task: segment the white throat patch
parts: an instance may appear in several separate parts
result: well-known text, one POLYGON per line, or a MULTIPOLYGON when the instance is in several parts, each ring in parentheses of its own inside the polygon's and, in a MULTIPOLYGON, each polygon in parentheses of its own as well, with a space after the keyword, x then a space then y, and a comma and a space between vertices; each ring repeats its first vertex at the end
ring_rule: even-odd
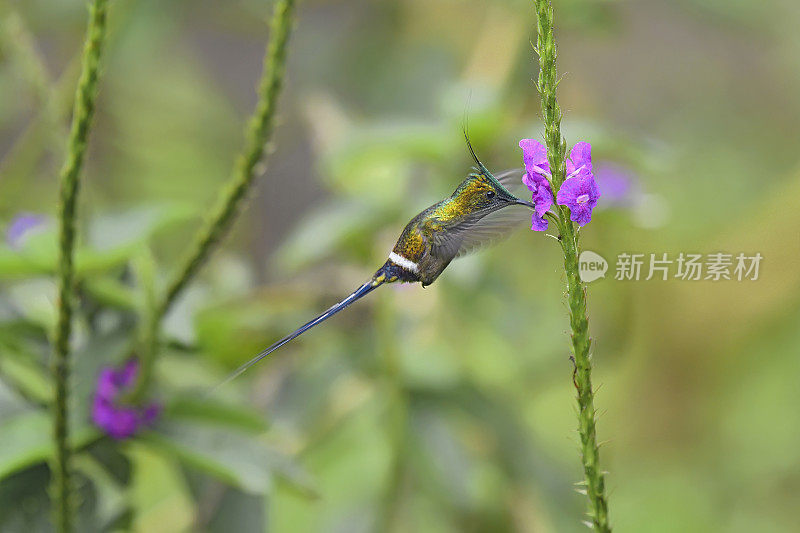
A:
POLYGON ((398 266, 406 270, 414 273, 418 273, 419 269, 418 264, 394 252, 391 252, 388 259, 398 266))

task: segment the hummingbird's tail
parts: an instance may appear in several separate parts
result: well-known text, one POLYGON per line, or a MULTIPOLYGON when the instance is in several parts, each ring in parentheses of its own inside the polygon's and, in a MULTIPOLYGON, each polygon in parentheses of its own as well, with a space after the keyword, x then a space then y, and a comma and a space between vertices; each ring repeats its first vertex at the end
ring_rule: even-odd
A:
POLYGON ((323 313, 300 327, 296 330, 277 341, 250 360, 242 365, 232 373, 222 382, 213 389, 215 391, 243 373, 251 367, 275 351, 313 327, 319 324, 353 303, 372 291, 385 282, 385 276, 372 279, 358 288, 345 299, 331 307, 323 313))

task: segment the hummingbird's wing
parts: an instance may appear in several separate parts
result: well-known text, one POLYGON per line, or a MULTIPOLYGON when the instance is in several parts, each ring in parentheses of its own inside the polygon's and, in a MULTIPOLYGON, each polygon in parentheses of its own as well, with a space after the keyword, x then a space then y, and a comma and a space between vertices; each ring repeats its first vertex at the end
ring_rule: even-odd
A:
POLYGON ((522 178, 525 173, 524 168, 514 168, 516 169, 511 169, 495 174, 494 175, 495 179, 508 191, 516 196, 520 197, 524 196, 523 191, 528 192, 522 181, 522 178))
POLYGON ((513 231, 522 227, 530 221, 531 211, 523 206, 509 206, 479 218, 471 219, 462 222, 445 232, 436 233, 433 239, 433 247, 437 257, 452 258, 461 257, 504 239, 513 231))

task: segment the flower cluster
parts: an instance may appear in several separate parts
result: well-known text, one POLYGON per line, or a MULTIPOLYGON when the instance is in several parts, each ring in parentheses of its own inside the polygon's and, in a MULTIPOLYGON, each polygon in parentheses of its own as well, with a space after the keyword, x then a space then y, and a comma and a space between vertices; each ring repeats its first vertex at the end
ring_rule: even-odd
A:
POLYGON ((103 368, 98 378, 92 410, 92 419, 95 424, 111 437, 117 439, 124 439, 130 437, 139 431, 142 427, 153 423, 161 411, 161 406, 155 402, 142 407, 121 404, 120 396, 130 391, 135 382, 139 369, 139 362, 135 359, 129 359, 120 370, 109 367, 103 368))
POLYGON ((577 222, 580 227, 591 221, 592 210, 596 207, 600 193, 592 173, 591 146, 588 142, 579 142, 574 146, 565 162, 566 168, 566 178, 554 198, 551 186, 552 177, 548 160, 546 146, 533 139, 522 139, 519 144, 522 150, 526 172, 522 180, 532 193, 532 200, 535 206, 535 212, 532 218, 532 230, 543 231, 548 228, 548 221, 544 217, 551 208, 554 202, 569 207, 572 221, 577 222))

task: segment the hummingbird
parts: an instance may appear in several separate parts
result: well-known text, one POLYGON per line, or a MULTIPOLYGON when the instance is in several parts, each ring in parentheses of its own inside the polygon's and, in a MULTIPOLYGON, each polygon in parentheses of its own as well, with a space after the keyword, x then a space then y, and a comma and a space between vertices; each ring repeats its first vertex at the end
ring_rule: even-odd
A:
POLYGON ((534 209, 534 204, 515 197, 507 188, 520 179, 522 170, 513 170, 493 175, 478 158, 466 134, 466 142, 475 165, 472 170, 450 196, 421 211, 406 225, 384 264, 374 273, 372 277, 344 299, 268 347, 233 372, 219 387, 233 379, 275 351, 383 285, 397 282, 406 283, 420 282, 424 288, 433 283, 453 260, 504 236, 526 219, 529 212, 513 206, 523 206, 534 209))

